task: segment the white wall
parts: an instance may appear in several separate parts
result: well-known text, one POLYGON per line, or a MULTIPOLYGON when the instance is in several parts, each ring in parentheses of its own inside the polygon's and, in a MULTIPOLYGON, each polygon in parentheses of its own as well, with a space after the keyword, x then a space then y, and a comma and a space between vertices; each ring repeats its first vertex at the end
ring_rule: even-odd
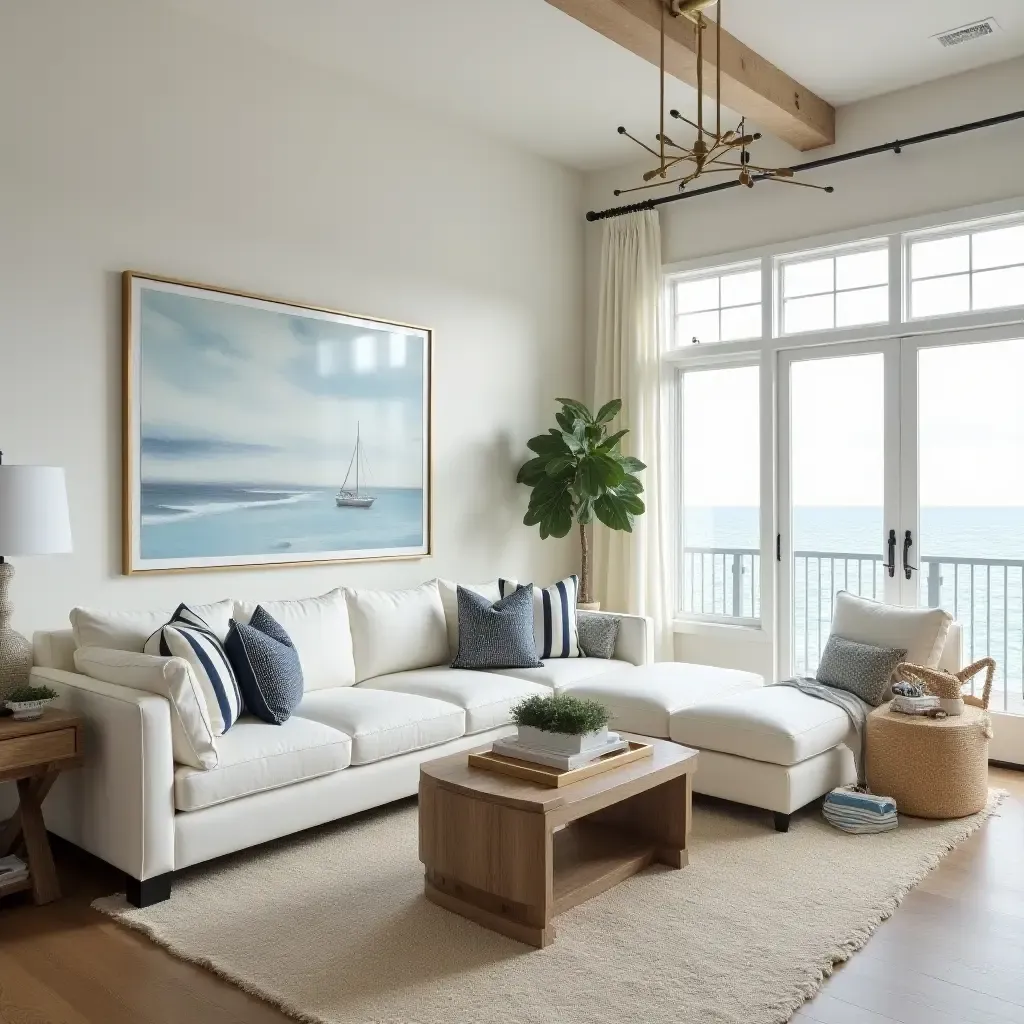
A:
POLYGON ((0 442, 8 462, 63 464, 68 470, 75 548, 73 556, 25 560, 17 565, 15 625, 24 631, 64 625, 70 606, 158 607, 231 595, 284 596, 322 592, 336 585, 404 586, 438 574, 476 580, 504 573, 545 582, 571 569, 577 559, 574 542, 543 542, 521 523, 527 493, 513 481, 527 438, 547 426, 555 395, 580 393, 582 380, 583 246, 579 177, 563 169, 364 93, 343 79, 154 3, 127 0, 17 0, 0 5, 0 442), (426 561, 126 578, 120 576, 120 272, 127 267, 434 327, 434 556, 426 561))
MULTIPOLYGON (((683 201, 660 208, 664 263, 738 251, 780 241, 792 240, 1024 195, 1024 121, 911 147, 900 155, 884 154, 817 171, 805 179, 836 187, 832 196, 773 182, 683 201)), ((769 137, 752 148, 753 159, 769 167, 823 157, 1013 111, 1024 106, 1024 58, 844 107, 837 112, 837 145, 802 155, 769 137)), ((738 640, 727 632, 723 638, 676 635, 676 652, 679 659, 773 672, 772 644, 738 640)), ((612 196, 612 188, 636 185, 643 167, 632 165, 615 171, 589 175, 585 184, 587 209, 602 209, 625 202, 612 196)), ((601 222, 587 225, 586 334, 590 347, 595 339, 601 222)), ((592 389, 592 359, 587 358, 586 393, 592 389)))

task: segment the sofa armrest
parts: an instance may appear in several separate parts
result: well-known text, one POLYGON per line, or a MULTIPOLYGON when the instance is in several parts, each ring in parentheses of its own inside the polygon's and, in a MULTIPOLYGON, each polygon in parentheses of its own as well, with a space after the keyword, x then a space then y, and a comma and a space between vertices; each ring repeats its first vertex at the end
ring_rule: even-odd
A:
POLYGON ((85 723, 84 766, 61 774, 44 804, 44 811, 48 829, 140 880, 171 872, 174 867, 173 761, 169 702, 161 696, 58 669, 36 667, 32 672, 32 683, 51 686, 58 694, 57 705, 81 716, 85 723))
POLYGON ((625 661, 637 666, 647 664, 654 660, 653 645, 653 621, 648 617, 629 614, 602 611, 589 613, 617 619, 620 623, 613 658, 625 661))

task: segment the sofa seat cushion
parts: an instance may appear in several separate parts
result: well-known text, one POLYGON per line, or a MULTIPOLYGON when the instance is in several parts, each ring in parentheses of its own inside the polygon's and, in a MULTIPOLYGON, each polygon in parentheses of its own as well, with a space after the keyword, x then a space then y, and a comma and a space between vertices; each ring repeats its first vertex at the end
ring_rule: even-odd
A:
POLYGON ((662 662, 639 667, 627 667, 625 671, 609 673, 572 684, 562 689, 574 696, 596 700, 605 705, 612 716, 610 724, 613 728, 660 738, 669 738, 671 716, 678 711, 709 701, 714 701, 735 693, 763 687, 763 678, 755 673, 680 662, 662 662))
POLYGON ((350 764, 352 744, 350 736, 333 728, 311 720, 293 718, 280 725, 272 725, 247 715, 239 719, 228 733, 216 738, 218 760, 217 767, 205 770, 179 765, 174 774, 174 800, 178 811, 193 811, 249 795, 307 780, 346 768, 350 764))
POLYGON ((530 695, 550 695, 551 687, 493 672, 454 669, 439 667, 392 674, 365 681, 358 688, 414 694, 447 702, 465 710, 467 735, 510 724, 509 710, 511 705, 530 695))
POLYGON ((848 717, 842 709, 828 702, 811 697, 791 687, 768 686, 674 712, 670 719, 669 735, 672 740, 688 746, 722 752, 779 765, 794 765, 845 742, 853 742, 853 731, 848 717))
POLYGON ((367 764, 404 753, 433 746, 465 735, 466 713, 462 708, 450 703, 420 695, 370 689, 359 686, 317 691, 306 694, 293 715, 316 721, 347 734, 352 737, 352 765, 367 764))
POLYGON ((532 668, 515 668, 492 670, 498 674, 508 675, 527 681, 544 685, 549 689, 561 690, 578 681, 616 670, 631 670, 635 667, 627 662, 621 660, 582 657, 580 658, 561 658, 543 659, 540 667, 532 668))

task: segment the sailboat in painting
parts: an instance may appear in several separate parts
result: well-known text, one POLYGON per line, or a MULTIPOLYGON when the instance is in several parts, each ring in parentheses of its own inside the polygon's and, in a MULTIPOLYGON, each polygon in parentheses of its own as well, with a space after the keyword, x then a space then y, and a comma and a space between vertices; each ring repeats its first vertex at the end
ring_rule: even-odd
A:
POLYGON ((357 422, 357 437, 355 447, 343 482, 336 496, 336 503, 337 507, 369 509, 377 498, 373 496, 360 493, 359 487, 360 465, 363 457, 362 453, 359 424, 357 422), (350 489, 348 484, 354 469, 354 489, 350 489))

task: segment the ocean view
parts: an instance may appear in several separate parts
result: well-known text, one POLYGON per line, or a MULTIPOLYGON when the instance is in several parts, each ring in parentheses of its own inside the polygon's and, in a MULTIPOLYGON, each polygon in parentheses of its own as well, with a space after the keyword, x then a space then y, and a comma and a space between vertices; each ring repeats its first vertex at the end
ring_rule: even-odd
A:
MULTIPOLYGON (((920 536, 915 536, 909 562, 921 568, 917 574, 920 606, 939 605, 954 613, 964 628, 964 658, 966 662, 990 654, 998 662, 997 687, 1005 689, 1002 680, 1009 680, 1008 705, 1024 698, 1024 507, 923 507, 920 536)), ((794 671, 813 675, 830 626, 832 593, 840 589, 882 599, 884 579, 883 511, 876 507, 796 507, 793 514, 794 580, 794 671), (864 555, 864 561, 831 558, 837 554, 864 555)), ((753 507, 686 508, 685 549, 746 550, 759 548, 759 511, 753 507)), ((685 610, 733 615, 733 556, 688 554, 682 590, 685 610)), ((748 617, 760 614, 759 556, 735 556, 742 570, 739 586, 740 613, 748 617)), ((897 572, 902 572, 902 534, 898 534, 897 572)), ((1003 705, 1003 694, 993 697, 994 710, 1003 705)))
POLYGON ((373 550, 422 546, 423 542, 423 490, 416 488, 371 488, 376 499, 370 508, 338 508, 335 503, 336 487, 309 487, 281 485, 202 484, 142 481, 142 556, 146 559, 197 558, 203 557, 373 550))

